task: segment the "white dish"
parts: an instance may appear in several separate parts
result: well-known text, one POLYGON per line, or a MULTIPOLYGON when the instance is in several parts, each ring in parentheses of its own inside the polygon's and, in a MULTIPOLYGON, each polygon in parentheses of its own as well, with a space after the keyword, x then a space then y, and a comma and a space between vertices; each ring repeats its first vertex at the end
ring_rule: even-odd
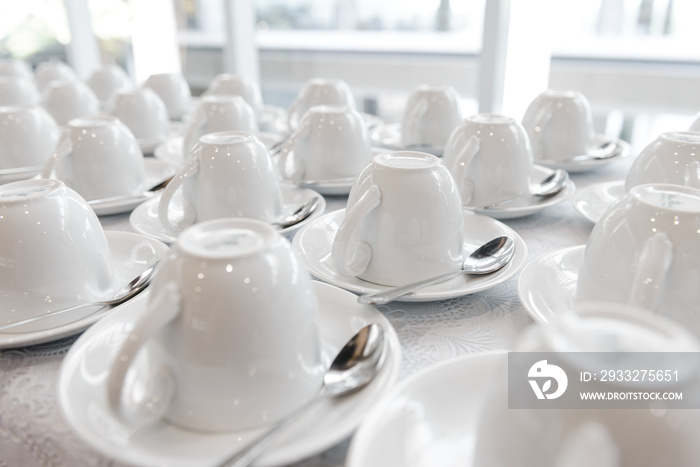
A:
POLYGON ((575 297, 578 274, 583 261, 585 245, 581 245, 558 250, 541 255, 529 263, 522 271, 519 278, 517 290, 520 301, 532 318, 537 322, 548 323, 571 308, 575 297))
MULTIPOLYGON (((136 231, 167 243, 174 243, 179 233, 163 226, 158 218, 158 206, 160 199, 160 193, 149 200, 136 207, 129 218, 130 225, 136 231)), ((280 233, 287 235, 291 234, 320 216, 324 213, 326 205, 325 198, 315 191, 310 189, 292 187, 283 185, 281 189, 283 202, 283 216, 289 215, 308 200, 312 198, 318 198, 319 202, 313 213, 306 219, 292 226, 281 230, 280 233)), ((170 207, 170 212, 174 218, 180 218, 183 213, 181 189, 173 197, 170 207)))
MULTIPOLYGON (((177 172, 177 168, 172 163, 153 159, 144 159, 145 177, 145 185, 146 189, 150 188, 171 177, 177 172)), ((97 215, 101 216, 124 213, 132 210, 141 203, 150 198, 150 196, 137 196, 91 204, 91 206, 97 215)))
POLYGON ((0 184, 4 184, 28 179, 38 176, 44 166, 32 166, 30 167, 26 167, 3 169, 0 170, 0 184))
POLYGON ((588 220, 593 223, 597 223, 610 206, 618 199, 626 194, 625 185, 625 181, 613 181, 590 185, 576 192, 573 198, 573 204, 576 210, 588 220))
MULTIPOLYGON (((157 145, 153 151, 153 156, 158 159, 170 162, 179 166, 181 166, 185 161, 182 151, 184 136, 178 136, 169 139, 157 145)), ((272 133, 256 133, 256 135, 269 150, 274 145, 280 141, 282 137, 278 134, 272 133)))
POLYGON ((507 356, 506 351, 495 351, 482 354, 469 355, 445 361, 429 367, 407 378, 397 385, 383 403, 375 407, 360 425, 351 442, 345 463, 346 467, 452 467, 471 467, 482 401, 490 389, 494 369, 502 366, 507 356))
MULTIPOLYGON (((314 182, 294 181, 282 179, 282 183, 292 186, 298 186, 313 189, 323 195, 335 196, 336 195, 348 195, 355 181, 356 177, 350 181, 346 178, 335 180, 332 179, 314 182)), ((385 148, 371 148, 371 153, 372 157, 387 151, 385 148)))
MULTIPOLYGON (((462 275, 448 281, 423 288, 418 291, 401 297, 397 301, 418 302, 442 300, 479 292, 491 288, 508 280, 517 274, 524 267, 527 257, 527 246, 520 236, 506 225, 494 219, 464 210, 465 221, 464 228, 465 243, 464 248, 465 254, 469 254, 482 244, 498 236, 507 235, 515 241, 515 255, 505 267, 494 273, 482 276, 472 275, 462 275)), ((345 214, 345 210, 341 209, 327 214, 313 221, 296 233, 293 239, 293 245, 307 268, 314 276, 324 281, 356 293, 372 293, 385 290, 389 287, 368 282, 356 277, 345 277, 337 273, 331 262, 331 249, 336 234, 345 214)))
MULTIPOLYGON (((493 209, 475 209, 469 206, 465 206, 466 209, 470 209, 477 213, 487 215, 496 219, 508 219, 522 217, 534 214, 542 210, 560 203, 569 199, 575 193, 576 189, 574 182, 570 178, 564 189, 555 195, 542 199, 534 196, 526 197, 519 201, 509 204, 505 207, 493 209)), ((551 169, 534 164, 532 172, 532 183, 537 184, 552 173, 551 169)))
POLYGON ((379 124, 371 132, 370 136, 373 144, 380 147, 395 150, 407 150, 425 152, 441 157, 444 150, 444 145, 435 146, 411 145, 402 145, 402 138, 401 123, 393 123, 391 124, 379 124))
POLYGON ((610 143, 615 144, 615 155, 609 158, 597 159, 592 159, 577 161, 556 161, 539 159, 535 155, 535 163, 554 169, 563 169, 571 173, 579 173, 594 170, 603 167, 621 160, 630 155, 630 147, 628 143, 618 138, 608 138, 602 135, 596 135, 594 138, 594 146, 601 147, 610 143))
MULTIPOLYGON (((105 231, 110 249, 114 284, 113 289, 117 292, 148 267, 165 256, 169 248, 159 241, 137 234, 127 232, 105 231)), ((0 348, 10 348, 37 344, 51 341, 76 334, 86 329, 99 320, 114 313, 118 315, 134 298, 125 303, 72 322, 77 314, 67 314, 58 318, 46 318, 55 320, 55 327, 41 331, 23 332, 0 332, 0 348)), ((85 309, 75 313, 85 313, 85 309)))
MULTIPOLYGON (((129 324, 133 318, 145 310, 147 299, 140 297, 116 313, 101 321, 77 340, 63 361, 58 386, 59 404, 68 423, 88 444, 110 457, 129 464, 149 466, 154 465, 187 466, 215 465, 258 434, 260 430, 212 434, 186 430, 162 421, 141 431, 133 432, 124 427, 106 408, 106 367, 114 358, 114 350, 128 334, 129 324)), ((265 466, 287 464, 315 454, 337 443, 352 433, 369 410, 390 391, 396 380, 401 363, 400 346, 396 333, 389 322, 376 308, 358 304, 354 295, 323 283, 314 282, 314 289, 319 300, 319 324, 324 362, 328 364, 335 354, 351 335, 366 324, 378 323, 385 329, 388 343, 385 364, 376 379, 362 390, 338 400, 323 400, 291 426, 274 441, 255 465, 265 466)))

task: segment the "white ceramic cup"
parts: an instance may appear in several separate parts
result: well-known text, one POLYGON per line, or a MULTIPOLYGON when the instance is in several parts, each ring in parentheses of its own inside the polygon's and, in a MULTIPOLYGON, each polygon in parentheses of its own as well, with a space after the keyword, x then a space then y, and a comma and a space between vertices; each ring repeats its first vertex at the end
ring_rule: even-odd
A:
POLYGON ((298 127, 285 142, 280 149, 279 165, 280 173, 283 179, 298 180, 323 180, 356 176, 371 160, 371 146, 368 132, 363 118, 355 109, 342 106, 317 106, 311 108, 302 118, 298 127))
POLYGON ((183 140, 183 154, 186 158, 201 136, 210 133, 225 131, 241 131, 255 133, 259 130, 254 110, 242 96, 216 95, 203 96, 198 104, 195 112, 187 126, 183 140))
POLYGON ((86 82, 93 91, 99 100, 103 103, 107 102, 112 96, 116 92, 120 90, 132 89, 134 86, 133 82, 122 68, 115 64, 106 64, 93 71, 86 82))
MULTIPOLYGON (((0 283, 0 324, 11 323, 82 303, 106 299, 113 293, 111 269, 109 261, 109 246, 98 218, 82 197, 58 180, 34 179, 0 185, 0 283)), ((36 323, 29 326, 17 327, 16 332, 42 329, 42 323, 36 323)))
POLYGON ((171 120, 180 120, 187 115, 190 110, 192 99, 190 87, 184 77, 178 73, 163 73, 150 75, 142 86, 152 89, 163 101, 168 111, 171 120))
POLYGON ((178 232, 191 224, 213 219, 228 217, 242 217, 259 219, 268 222, 279 219, 283 206, 278 172, 264 144, 250 132, 214 132, 202 136, 184 166, 162 192, 158 208, 159 220, 164 227, 178 232), (170 218, 170 207, 174 195, 182 187, 183 192, 183 217, 177 221, 170 218))
POLYGON ((576 297, 576 302, 595 301, 605 301, 629 304, 658 312, 682 323, 700 336, 700 288, 697 283, 700 276, 700 249, 698 243, 700 236, 700 190, 684 186, 660 185, 639 185, 631 189, 627 195, 614 203, 595 226, 586 245, 583 261, 578 274, 576 297))
POLYGON ((452 131, 460 124, 462 117, 460 98, 459 94, 453 87, 444 85, 426 85, 417 86, 410 95, 405 106, 401 123, 401 145, 406 146, 444 146, 448 140, 452 131))
POLYGON ((141 88, 139 89, 122 89, 115 92, 107 105, 108 112, 116 117, 126 125, 132 132, 137 140, 163 141, 170 136, 170 119, 165 105, 158 95, 149 88, 141 88))
POLYGON ((634 186, 651 183, 663 183, 681 185, 700 188, 700 133, 690 132, 668 132, 663 133, 641 151, 632 164, 626 178, 625 187, 628 191, 634 186))
POLYGON ((39 103, 41 96, 33 80, 17 76, 4 76, 0 75, 0 106, 17 105, 26 105, 39 103))
POLYGON ((41 166, 45 164, 50 157, 56 145, 60 131, 55 121, 45 109, 38 105, 25 105, 23 106, 10 106, 0 107, 0 170, 25 167, 41 166))
POLYGON ((57 60, 49 60, 38 64, 34 73, 37 85, 40 91, 43 91, 52 81, 76 81, 78 78, 74 70, 69 65, 57 60))
POLYGON ((323 373, 317 318, 318 306, 309 275, 293 251, 290 244, 269 225, 253 219, 229 218, 200 223, 182 232, 154 280, 147 310, 133 325, 130 334, 116 354, 122 357, 113 361, 108 380, 108 401, 115 412, 126 419, 121 403, 127 372, 140 348, 146 344, 158 347, 163 357, 153 367, 164 366, 171 375, 172 390, 162 392, 173 396, 161 398, 163 417, 174 424, 190 429, 209 432, 243 430, 271 423, 287 415, 313 397, 321 389, 323 373))
POLYGON ((310 108, 321 105, 344 106, 355 109, 355 99, 352 91, 346 82, 340 79, 336 79, 314 78, 307 81, 299 91, 297 97, 291 105, 288 111, 288 123, 291 130, 296 129, 302 117, 310 108))
POLYGON ((482 206, 529 193, 533 163, 533 158, 527 134, 522 126, 511 117, 489 114, 479 114, 466 118, 452 133, 443 151, 443 163, 450 171, 458 185, 464 205, 482 206))
POLYGON ((59 125, 65 125, 71 120, 76 118, 97 116, 100 112, 100 104, 98 99, 90 88, 85 83, 75 80, 73 81, 53 81, 46 86, 43 91, 41 103, 53 117, 59 125))
POLYGON ((242 75, 223 73, 216 76, 211 82, 203 95, 217 95, 240 96, 250 105, 256 114, 260 113, 263 108, 263 99, 259 84, 253 80, 242 75))
POLYGON ((99 199, 115 196, 142 193, 146 188, 143 155, 131 131, 117 118, 109 116, 72 119, 62 132, 55 151, 42 170, 42 178, 57 178, 76 191, 87 200, 99 199))
MULTIPOLYGON (((495 368, 483 400, 476 429, 475 452, 471 465, 495 467, 567 466, 590 466, 621 467, 669 465, 687 467, 695 466, 700 452, 697 440, 700 419, 694 410, 665 409, 660 401, 650 401, 647 409, 562 409, 541 407, 530 409, 509 409, 509 378, 508 363, 504 357, 502 364, 495 368)), ((622 352, 698 352, 698 341, 678 324, 645 310, 608 303, 588 303, 575 313, 564 313, 562 319, 546 325, 534 325, 524 331, 514 348, 515 352, 567 353, 556 361, 558 368, 568 376, 568 392, 581 371, 611 369, 622 352)), ((596 382, 596 389, 602 391, 682 391, 685 381, 663 385, 646 381, 626 385, 622 382, 596 382)), ((681 368, 679 372, 683 380, 688 376, 681 368)), ((522 378, 527 380, 529 373, 523 371, 522 378)))
POLYGON ((591 107, 586 97, 578 91, 569 91, 547 90, 539 95, 530 103, 523 116, 522 123, 529 136, 535 160, 567 161, 577 156, 589 153, 592 148, 592 141, 594 132, 591 107))
POLYGON ((332 264, 338 273, 345 276, 355 276, 367 281, 384 285, 400 285, 459 269, 462 263, 463 243, 462 229, 464 218, 459 193, 452 177, 436 156, 419 152, 398 151, 378 154, 359 175, 349 195, 344 219, 338 230, 332 246, 332 264))
POLYGON ((0 76, 13 76, 23 78, 34 82, 34 73, 30 64, 23 60, 9 58, 0 59, 0 76))

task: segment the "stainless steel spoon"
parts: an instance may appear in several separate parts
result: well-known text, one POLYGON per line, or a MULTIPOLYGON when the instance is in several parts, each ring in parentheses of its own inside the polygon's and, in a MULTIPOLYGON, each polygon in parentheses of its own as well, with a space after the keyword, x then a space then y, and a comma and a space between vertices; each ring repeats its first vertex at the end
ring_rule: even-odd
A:
POLYGON ((608 141, 593 149, 588 152, 588 153, 575 156, 565 160, 558 160, 538 159, 536 163, 555 164, 560 164, 574 162, 582 162, 609 159, 621 155, 624 151, 624 147, 615 141, 608 141))
POLYGON ((336 398, 350 394, 364 387, 371 382, 383 366, 386 345, 384 330, 377 324, 370 324, 361 329, 342 347, 326 372, 323 379, 323 385, 317 395, 308 402, 284 418, 271 425, 267 430, 249 443, 234 455, 219 463, 218 466, 240 467, 249 465, 262 454, 274 435, 319 401, 328 397, 336 398))
POLYGON ((123 287, 114 297, 108 300, 80 304, 75 306, 54 311, 51 311, 45 314, 0 326, 0 332, 5 330, 24 325, 55 317, 67 313, 85 308, 94 307, 100 307, 90 314, 80 317, 80 319, 90 316, 104 309, 104 307, 112 307, 123 303, 137 295, 148 287, 157 269, 158 262, 156 262, 149 267, 123 287))
POLYGON ((378 305, 387 303, 416 290, 427 286, 446 281, 463 274, 474 274, 479 275, 492 273, 500 269, 508 263, 514 254, 514 242, 510 237, 502 236, 493 239, 477 249, 465 259, 460 270, 451 272, 405 285, 391 288, 380 292, 365 294, 358 297, 358 302, 365 304, 378 305))
POLYGON ((171 176, 155 185, 142 193, 138 194, 132 194, 118 195, 104 198, 89 200, 88 204, 92 206, 108 202, 133 199, 135 201, 148 199, 164 189, 174 176, 171 176))
POLYGON ((526 199, 530 197, 543 198, 547 198, 555 195, 562 191, 567 185, 569 181, 569 177, 568 172, 562 169, 557 169, 539 183, 539 185, 532 192, 503 200, 475 209, 480 210, 498 209, 517 200, 526 199))
POLYGON ((308 200, 300 206, 291 214, 281 221, 273 222, 270 224, 281 229, 293 226, 309 217, 315 210, 319 203, 319 198, 315 197, 308 200))

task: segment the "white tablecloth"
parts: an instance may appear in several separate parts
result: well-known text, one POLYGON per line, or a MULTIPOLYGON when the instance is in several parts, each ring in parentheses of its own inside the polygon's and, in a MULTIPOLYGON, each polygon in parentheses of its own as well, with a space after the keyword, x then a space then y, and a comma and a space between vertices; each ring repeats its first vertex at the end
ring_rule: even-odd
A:
MULTIPOLYGON (((0 351, 0 467, 15 466, 94 466, 121 465, 95 452, 74 434, 63 419, 57 404, 56 389, 60 363, 77 336, 56 342, 30 347, 0 351)), ((461 355, 511 347, 523 329, 533 322, 520 303, 516 293, 517 277, 502 285, 481 293, 433 303, 394 303, 379 307, 397 331, 402 346, 403 358, 400 378, 440 361, 461 355)), ((566 202, 534 215, 519 219, 504 221, 522 236, 529 248, 529 260, 549 251, 585 243, 594 226, 576 212, 571 202, 566 202)), ((586 174, 575 174, 571 176, 579 188, 598 182, 624 178, 630 163, 628 159, 586 174)), ((348 440, 296 465, 307 467, 343 465, 348 444, 348 440)), ((106 229, 129 230, 128 216, 114 216, 102 219, 106 229)), ((327 211, 344 208, 346 197, 327 197, 327 211)))

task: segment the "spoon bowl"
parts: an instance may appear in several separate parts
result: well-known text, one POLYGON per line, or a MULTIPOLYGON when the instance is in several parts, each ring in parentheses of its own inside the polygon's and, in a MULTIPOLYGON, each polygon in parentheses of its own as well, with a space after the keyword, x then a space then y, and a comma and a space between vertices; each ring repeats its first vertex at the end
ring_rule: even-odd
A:
POLYGON ((100 307, 87 316, 83 315, 80 319, 90 316, 102 310, 106 307, 112 307, 123 303, 134 297, 147 288, 154 276, 157 270, 158 263, 157 261, 128 283, 116 294, 110 299, 102 301, 85 303, 40 315, 0 326, 0 332, 9 329, 51 318, 67 313, 90 307, 100 307))
POLYGON ((569 181, 569 177, 568 172, 562 169, 557 169, 545 178, 529 193, 499 201, 476 209, 487 210, 501 208, 516 201, 533 197, 538 198, 548 198, 561 192, 567 185, 569 181))
POLYGON ((370 324, 360 329, 340 350, 325 373, 323 380, 323 385, 317 395, 308 402, 286 417, 273 424, 259 436, 234 455, 221 462, 219 466, 241 467, 250 465, 257 457, 263 453, 265 448, 277 433, 320 400, 327 397, 342 397, 355 392, 369 384, 379 372, 383 365, 385 353, 386 343, 384 330, 377 324, 370 324))
POLYGON ((358 297, 358 303, 376 305, 385 304, 421 288, 449 280, 463 274, 473 274, 480 275, 492 273, 504 267, 511 259, 515 250, 515 243, 510 237, 502 236, 493 239, 479 247, 465 259, 460 270, 451 272, 401 286, 393 287, 380 292, 365 294, 358 297))
POLYGON ((297 208, 294 212, 285 218, 279 221, 271 223, 274 226, 283 229, 295 225, 309 217, 315 210, 319 203, 319 198, 315 197, 308 200, 297 208))
POLYGON ((149 199, 164 189, 174 176, 171 176, 139 194, 131 194, 119 195, 98 199, 88 200, 88 204, 92 206, 104 203, 125 200, 145 200, 149 199))

